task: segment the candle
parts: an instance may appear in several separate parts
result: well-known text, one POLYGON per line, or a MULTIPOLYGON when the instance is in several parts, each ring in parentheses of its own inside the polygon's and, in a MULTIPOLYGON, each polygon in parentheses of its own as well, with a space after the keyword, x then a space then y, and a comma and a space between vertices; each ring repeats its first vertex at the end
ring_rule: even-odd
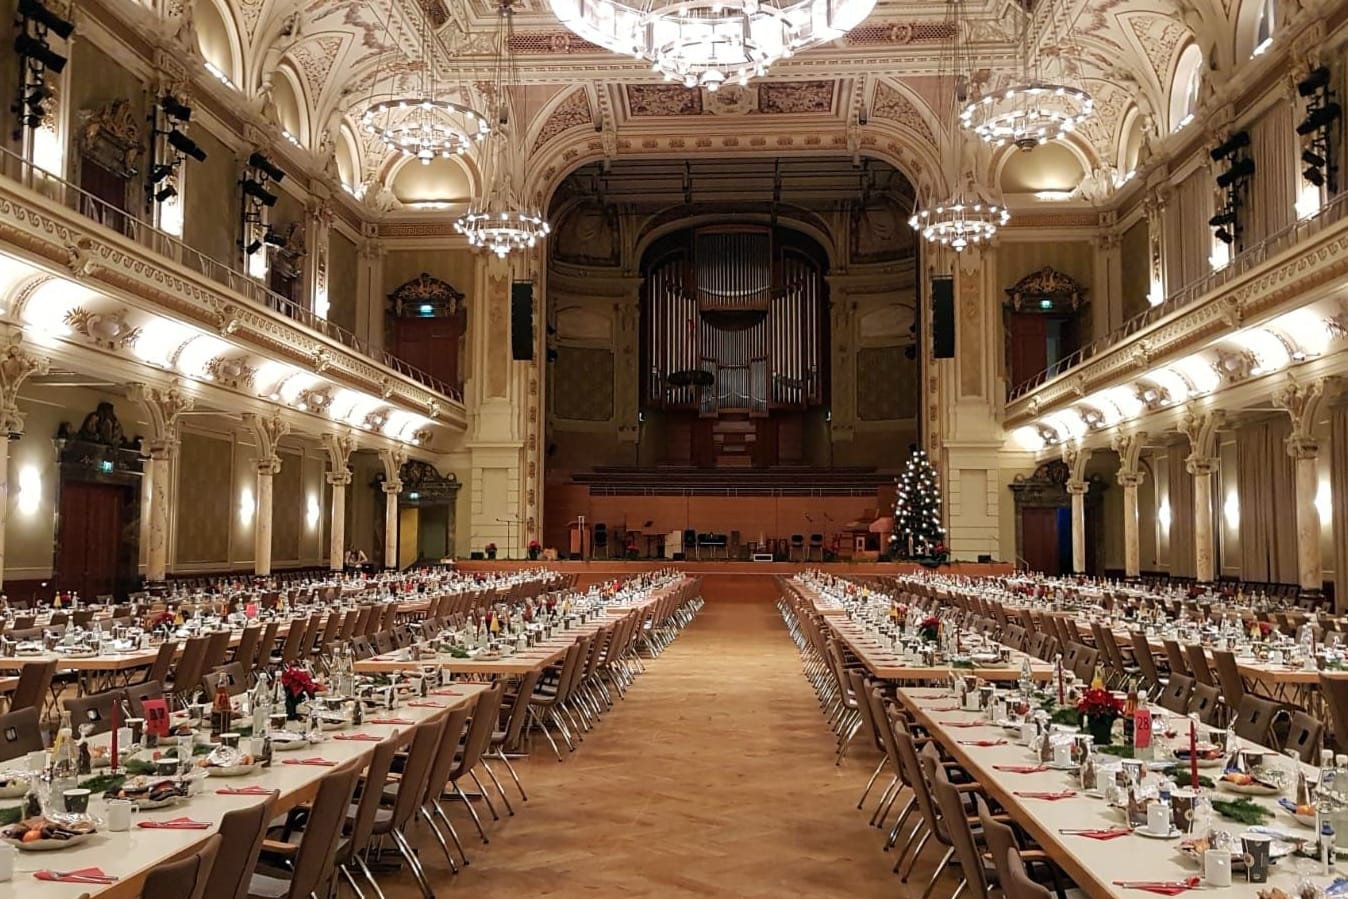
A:
POLYGON ((120 702, 115 700, 112 704, 111 719, 110 768, 111 772, 116 772, 118 767, 119 731, 119 720, 120 702))
POLYGON ((1191 787, 1197 791, 1199 785, 1198 762, 1196 746, 1196 724, 1191 718, 1190 725, 1189 752, 1190 760, 1191 787))
POLYGON ((1061 654, 1056 658, 1057 670, 1058 696, 1058 704, 1061 706, 1065 705, 1065 693, 1063 668, 1061 654))

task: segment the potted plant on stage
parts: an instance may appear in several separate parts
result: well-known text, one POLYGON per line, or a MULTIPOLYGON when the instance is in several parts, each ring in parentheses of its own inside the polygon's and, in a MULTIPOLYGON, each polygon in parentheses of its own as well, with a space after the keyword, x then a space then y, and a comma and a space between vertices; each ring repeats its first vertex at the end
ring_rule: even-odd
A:
POLYGON ((484 548, 487 559, 495 559, 498 551, 497 545, 494 543, 488 543, 484 548))
POLYGON ((1096 746, 1111 745, 1114 722, 1123 714, 1124 703, 1104 687, 1092 687, 1084 692, 1077 706, 1083 725, 1091 735, 1096 746))
POLYGON ((542 550, 541 545, 537 539, 531 539, 527 547, 528 557, 532 562, 538 560, 542 550))
POLYGON ((298 708, 303 701, 313 698, 320 688, 307 670, 297 666, 292 666, 282 671, 281 680, 284 691, 284 697, 287 720, 295 720, 299 719, 298 708))

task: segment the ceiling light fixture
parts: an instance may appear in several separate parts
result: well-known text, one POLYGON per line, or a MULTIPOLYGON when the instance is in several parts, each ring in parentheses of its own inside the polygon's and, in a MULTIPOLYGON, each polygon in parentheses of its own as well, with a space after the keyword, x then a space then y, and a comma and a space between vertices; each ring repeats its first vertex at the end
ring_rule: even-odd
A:
POLYGON ((611 50, 651 61, 654 71, 689 88, 703 87, 713 92, 726 82, 746 83, 752 77, 763 76, 770 65, 799 51, 839 38, 869 17, 876 0, 649 0, 549 0, 553 13, 569 28, 587 40, 611 50))
POLYGON ((454 222, 456 230, 465 235, 473 247, 489 250, 503 258, 514 251, 532 248, 549 234, 550 226, 539 211, 520 203, 513 186, 511 156, 515 149, 510 136, 509 106, 512 95, 518 92, 518 75, 512 47, 513 15, 511 0, 502 0, 498 13, 500 24, 492 82, 496 103, 494 126, 488 135, 481 152, 482 194, 474 198, 467 212, 454 222))

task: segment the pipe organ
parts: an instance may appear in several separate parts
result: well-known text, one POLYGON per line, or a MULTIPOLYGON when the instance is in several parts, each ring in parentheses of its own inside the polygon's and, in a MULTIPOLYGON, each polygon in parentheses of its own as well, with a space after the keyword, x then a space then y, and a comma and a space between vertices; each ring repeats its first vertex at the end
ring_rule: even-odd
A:
POLYGON ((694 410, 710 418, 726 410, 764 417, 773 409, 803 409, 823 403, 827 391, 825 373, 827 289, 824 264, 817 247, 797 233, 783 229, 742 225, 697 228, 666 237, 648 252, 643 302, 643 357, 648 374, 645 401, 653 408, 694 410))

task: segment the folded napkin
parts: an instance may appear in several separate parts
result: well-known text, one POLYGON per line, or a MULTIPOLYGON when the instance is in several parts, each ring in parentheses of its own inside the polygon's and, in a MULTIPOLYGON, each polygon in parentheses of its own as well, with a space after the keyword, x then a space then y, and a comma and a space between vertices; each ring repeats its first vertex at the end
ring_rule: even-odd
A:
POLYGON ((43 881, 92 884, 108 884, 116 882, 118 878, 107 874, 100 868, 95 867, 81 869, 63 872, 57 872, 49 870, 40 870, 34 873, 35 878, 43 881))
POLYGON ((968 728, 977 727, 983 727, 994 726, 986 722, 968 722, 946 721, 938 721, 937 724, 943 727, 968 728))
POLYGON ((1017 791, 1013 794, 1021 798, 1051 800, 1049 801, 1064 799, 1073 798, 1078 794, 1073 790, 1068 789, 1056 792, 1042 791, 1017 791))
POLYGON ((1109 829, 1084 829, 1072 830, 1068 829, 1060 830, 1061 835, 1075 835, 1103 841, 1132 834, 1132 828, 1122 827, 1109 829))
POLYGON ((452 689, 441 689, 437 690, 433 690, 430 695, 437 696, 457 696, 462 695, 460 692, 452 689))
POLYGON ((961 745, 983 747, 990 747, 1006 745, 1007 741, 1003 739, 989 740, 966 740, 956 741, 961 745))
POLYGON ((376 735, 361 733, 356 734, 343 734, 335 735, 332 739, 347 741, 359 741, 378 742, 384 738, 376 735))
POLYGON ((263 787, 255 785, 241 788, 231 787, 216 790, 217 795, 232 795, 255 796, 268 795, 273 791, 263 787))
POLYGON ((209 829, 212 825, 207 822, 200 822, 184 816, 160 821, 142 821, 137 823, 138 828, 149 829, 188 829, 192 830, 209 829))
POLYGON ((322 766, 326 767, 331 766, 336 766, 337 762, 317 757, 313 757, 306 759, 286 759, 283 763, 287 765, 301 765, 322 766))
POLYGON ((1012 773, 1028 774, 1041 772, 1049 769, 1047 765, 993 765, 994 770, 1012 773))
POLYGON ((395 718, 387 718, 367 719, 367 723, 378 725, 413 725, 415 722, 409 719, 393 717, 395 718))
POLYGON ((425 708, 445 708, 446 706, 442 703, 431 701, 413 701, 408 703, 408 707, 425 708))
POLYGON ((1160 895, 1174 896, 1199 886, 1201 882, 1201 878, 1194 876, 1181 881, 1114 881, 1113 885, 1129 889, 1141 890, 1160 895))

